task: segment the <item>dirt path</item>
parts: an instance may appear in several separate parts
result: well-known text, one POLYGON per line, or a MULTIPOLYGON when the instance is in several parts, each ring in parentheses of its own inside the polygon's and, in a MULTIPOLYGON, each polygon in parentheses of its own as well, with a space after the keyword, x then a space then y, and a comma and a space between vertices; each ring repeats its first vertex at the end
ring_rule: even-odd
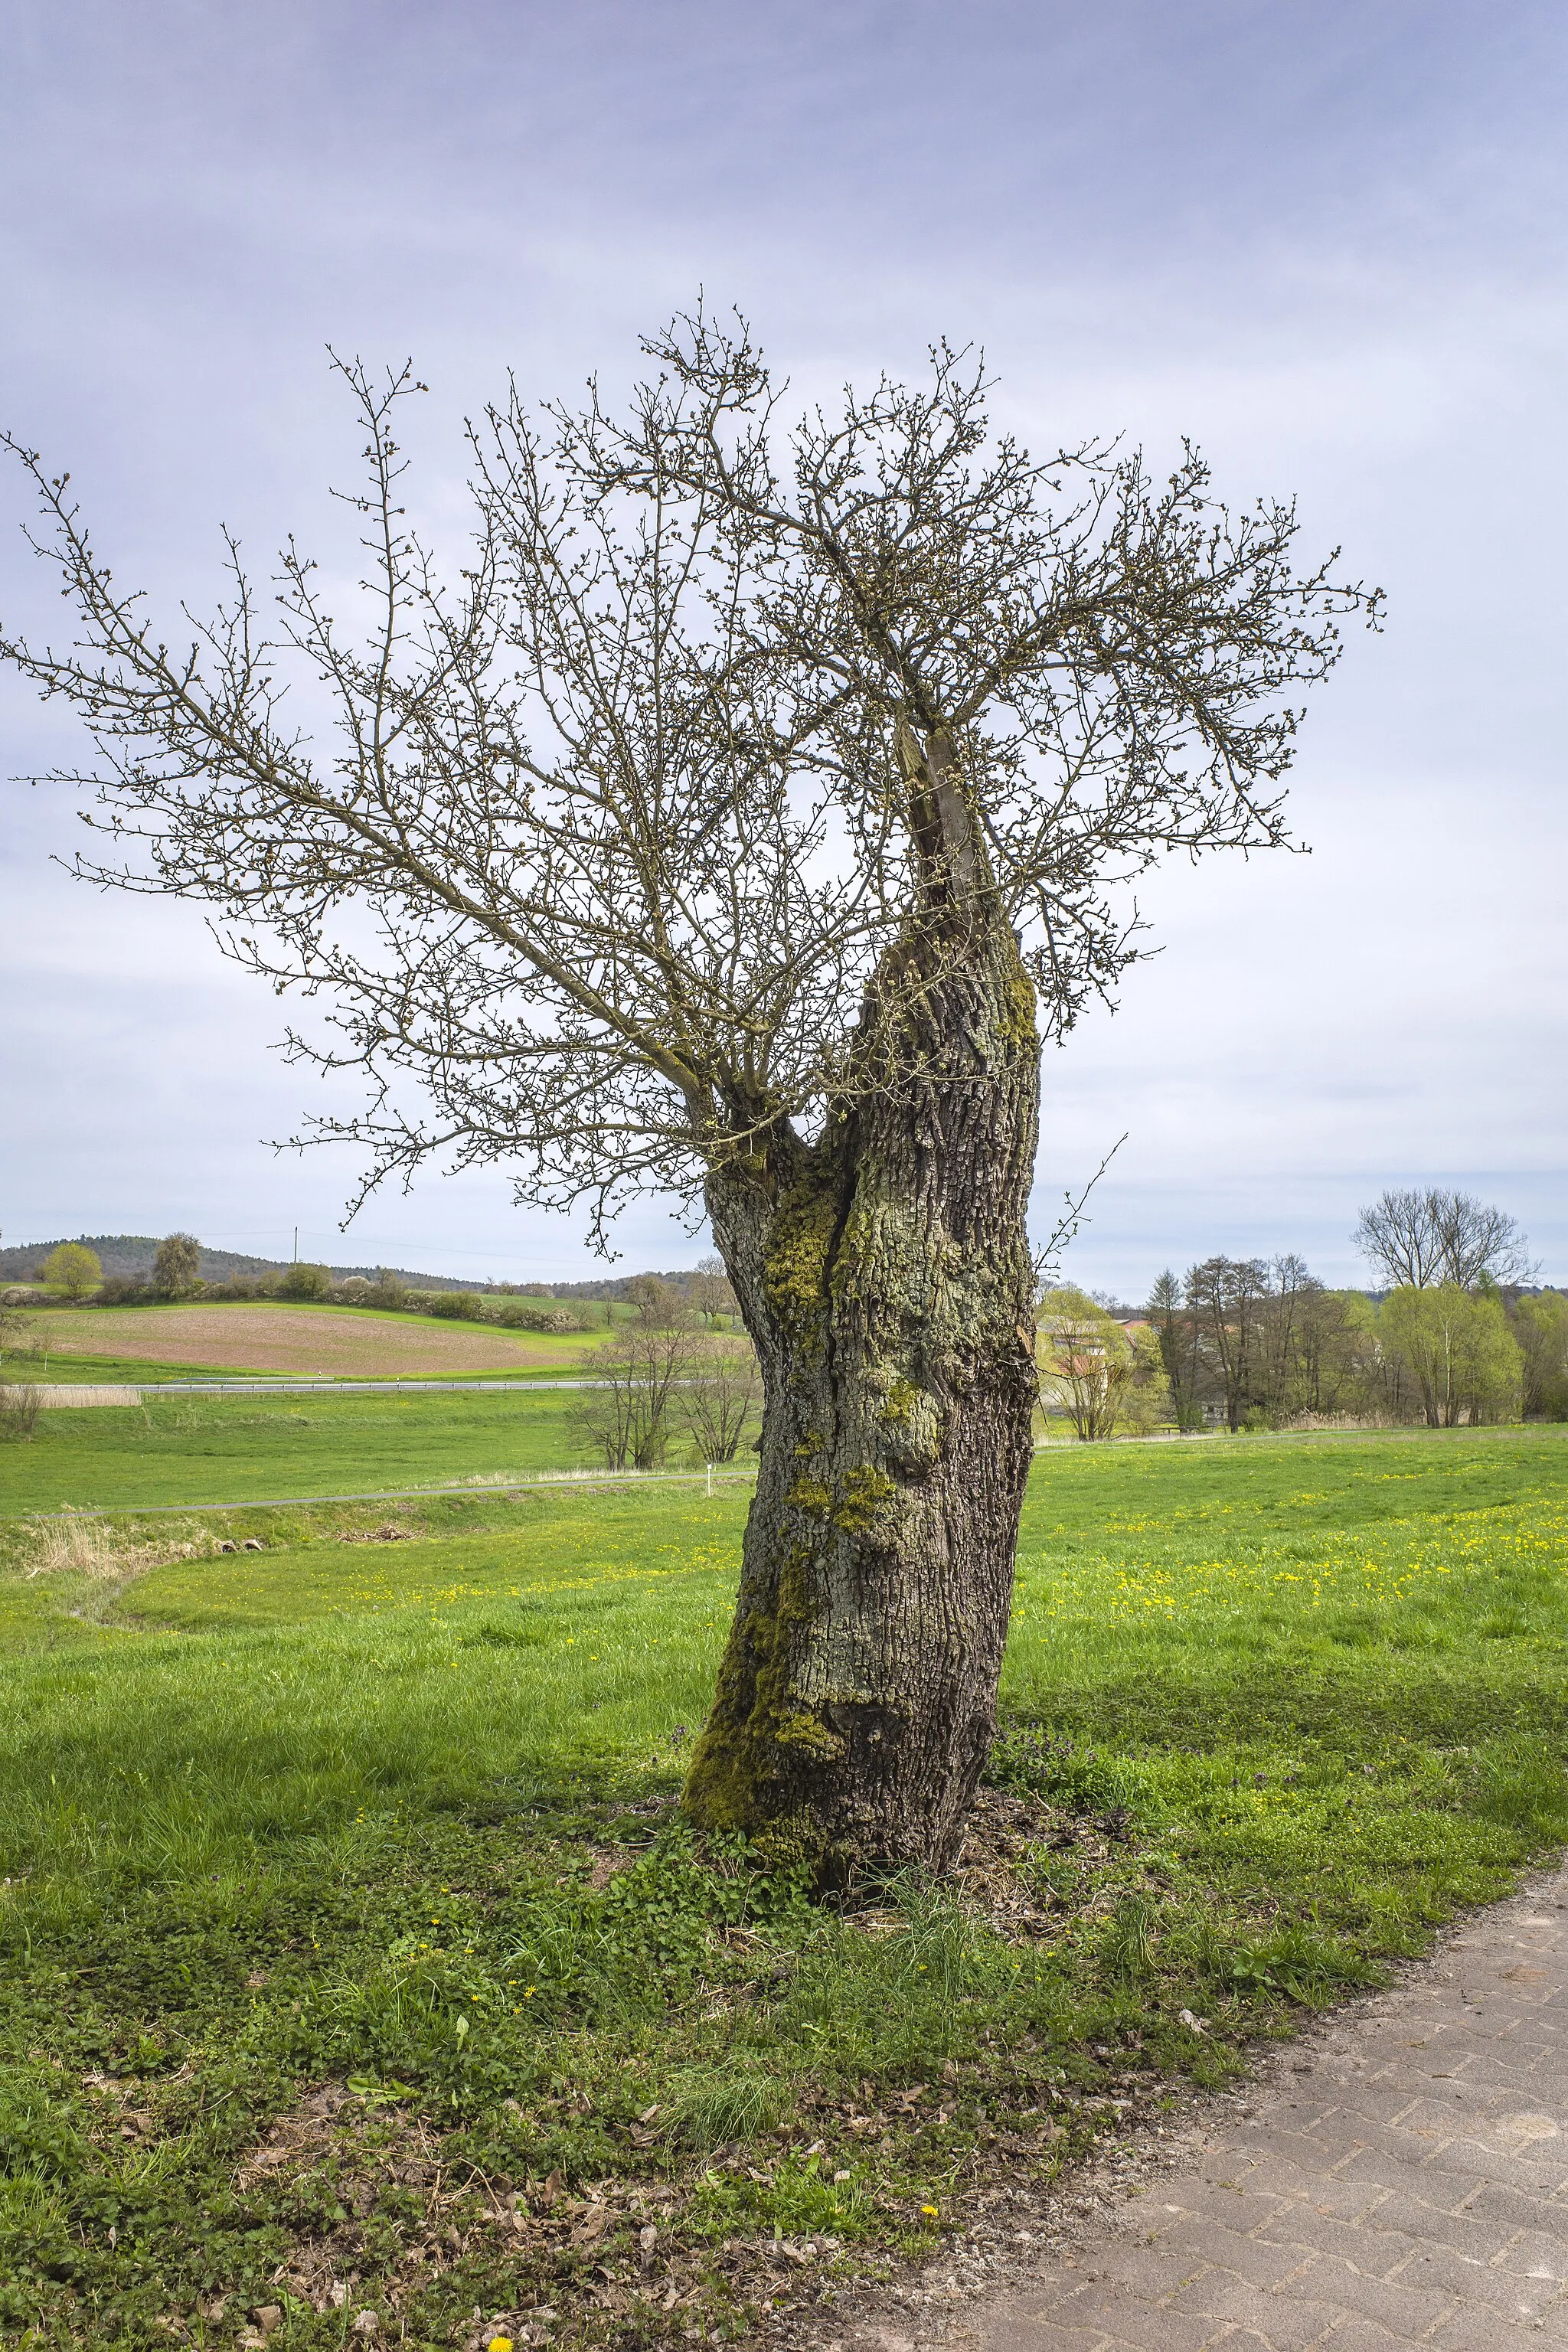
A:
POLYGON ((1135 2186, 1081 2182, 1058 2209, 1030 2215, 1014 2207, 1011 2251, 997 2239, 945 2256, 909 2292, 873 2313, 822 2315, 820 2342, 853 2352, 905 2352, 933 2344, 980 2352, 1500 2352, 1568 2344, 1568 1870, 1472 1919, 1394 1990, 1357 2004, 1267 2064, 1258 2079, 1171 2142, 1135 2186))

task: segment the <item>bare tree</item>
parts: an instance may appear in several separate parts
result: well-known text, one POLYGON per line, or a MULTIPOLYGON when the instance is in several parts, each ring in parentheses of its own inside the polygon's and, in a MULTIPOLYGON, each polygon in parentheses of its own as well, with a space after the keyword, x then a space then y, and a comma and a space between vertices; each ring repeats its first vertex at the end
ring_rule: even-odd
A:
POLYGON ((686 1293, 693 1307, 700 1314, 710 1331, 716 1331, 738 1314, 738 1305, 721 1259, 715 1254, 704 1257, 687 1279, 686 1293))
POLYGON ((755 1424, 762 1402, 762 1380, 754 1349, 747 1339, 710 1334, 693 1345, 682 1382, 677 1408, 701 1458, 708 1463, 733 1462, 749 1430, 755 1424))
POLYGON ((1353 1239, 1356 1246, 1390 1289, 1405 1286, 1422 1288, 1447 1282, 1469 1289, 1484 1279, 1501 1285, 1529 1282, 1534 1272, 1526 1238, 1514 1218, 1465 1192, 1432 1187, 1385 1191, 1376 1202, 1362 1210, 1353 1239))
POLYGON ((1026 1207, 1037 1140, 1040 1043, 1113 989, 1139 949, 1123 885, 1165 853, 1276 845, 1301 689, 1332 668, 1344 615, 1376 619, 1377 593, 1292 562, 1297 520, 1287 504, 1226 512, 1194 448, 1157 484, 1136 455, 1092 445, 1036 457, 989 426, 982 373, 943 345, 916 387, 884 382, 784 428, 776 387, 749 334, 699 315, 649 342, 650 374, 625 406, 528 413, 515 392, 472 433, 477 534, 458 573, 443 578, 404 518, 394 425, 414 379, 343 368, 366 432, 367 640, 339 625, 310 561, 290 541, 272 604, 233 562, 228 602, 175 650, 95 555, 66 484, 25 448, 79 639, 61 653, 0 639, 8 658, 87 720, 110 847, 88 876, 209 901, 226 952, 277 984, 332 1003, 338 1039, 292 1048, 370 1082, 364 1113, 320 1127, 365 1151, 364 1190, 429 1160, 511 1163, 522 1198, 610 1209, 639 1184, 700 1195, 762 1366, 766 1408, 734 1626, 684 1799, 699 1823, 741 1826, 833 1872, 862 1859, 943 1863, 954 1853, 993 1730, 1036 1389, 1026 1207), (319 750, 289 715, 291 675, 336 703, 336 745, 319 750))
POLYGON ((574 1398, 567 1418, 581 1440, 602 1455, 609 1469, 658 1469, 668 1451, 671 1410, 692 1365, 695 1345, 691 1321, 668 1286, 649 1276, 637 1314, 598 1348, 584 1366, 595 1384, 574 1398))
POLYGON ((1269 1269, 1261 1259, 1238 1261, 1217 1255, 1189 1270, 1185 1283, 1186 1307, 1196 1322, 1200 1351, 1221 1394, 1226 1423, 1233 1433, 1238 1430, 1254 1397, 1254 1381, 1265 1307, 1269 1292, 1269 1269))

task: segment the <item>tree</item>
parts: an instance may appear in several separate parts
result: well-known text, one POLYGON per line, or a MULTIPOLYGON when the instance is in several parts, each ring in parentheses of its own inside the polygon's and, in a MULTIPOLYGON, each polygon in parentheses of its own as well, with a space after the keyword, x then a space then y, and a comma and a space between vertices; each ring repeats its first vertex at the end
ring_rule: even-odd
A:
POLYGON ((191 1289, 199 1278, 200 1245, 195 1235, 176 1231, 165 1237, 159 1244, 154 1258, 151 1286, 161 1297, 173 1298, 191 1289))
POLYGON ((1145 1312, 1154 1337, 1176 1426, 1184 1432, 1202 1427, 1203 1416, 1198 1392, 1199 1370, 1196 1320, 1184 1312, 1182 1286, 1173 1271, 1167 1269, 1154 1281, 1145 1312))
POLYGON ((784 429, 777 388, 748 332, 698 315, 649 341, 650 374, 624 405, 527 411, 515 392, 472 433, 477 530, 458 571, 444 578, 405 519, 395 426, 414 379, 343 367, 367 436, 362 515, 373 620, 363 644, 328 610, 321 574, 290 541, 271 603, 233 565, 227 603, 177 651, 97 559, 65 481, 13 442, 40 496, 80 642, 61 653, 4 637, 0 650, 87 720, 110 848, 83 873, 214 903, 226 950, 249 970, 333 1004, 337 1031, 291 1049, 369 1081, 365 1111, 311 1129, 363 1149, 365 1192, 432 1159, 511 1164, 526 1198, 609 1213, 639 1185, 700 1197, 763 1370, 764 1426, 734 1624, 683 1801, 699 1825, 740 1827, 832 1873, 862 1861, 945 1863, 955 1851, 992 1734, 1035 1400, 1031 1268, 1024 1223, 1037 1140, 1040 1044, 1113 990, 1139 947, 1121 887, 1163 855, 1278 844, 1300 694, 1338 659, 1345 615, 1376 621, 1380 598, 1322 565, 1294 571, 1295 513, 1273 501, 1228 514, 1190 445, 1159 484, 1136 455, 1092 444, 1036 458, 989 425, 982 372, 943 344, 915 387, 883 381, 784 429), (318 751, 288 714, 328 697, 338 712, 336 745, 318 751))
POLYGON ((1186 1307, 1196 1326, 1200 1357, 1218 1390, 1228 1428, 1237 1433, 1254 1399, 1253 1381, 1264 1307, 1269 1291, 1269 1268, 1259 1259, 1238 1261, 1216 1255, 1188 1271, 1185 1283, 1186 1307))
POLYGON ((710 1333, 693 1343, 678 1399, 678 1409, 699 1455, 706 1464, 733 1462, 747 1432, 755 1423, 762 1400, 761 1376, 754 1349, 747 1339, 710 1333))
POLYGON ((722 1259, 716 1255, 710 1255, 702 1259, 686 1282, 686 1294, 695 1310, 701 1315, 710 1330, 716 1331, 737 1315, 737 1304, 734 1293, 724 1269, 722 1259))
POLYGON ((595 1352, 589 1366, 594 1385, 576 1395, 567 1415, 581 1441, 602 1455, 608 1469, 654 1470, 661 1465, 668 1449, 671 1412, 693 1362, 695 1342, 690 1318, 673 1291, 655 1277, 644 1277, 634 1320, 619 1327, 595 1352))
POLYGON ((76 1301, 89 1295, 102 1280, 101 1262, 92 1249, 80 1243, 61 1243, 49 1253, 40 1270, 43 1281, 51 1287, 64 1291, 69 1299, 76 1301))
POLYGON ((1110 1313, 1071 1285, 1047 1290, 1041 1302, 1038 1323, 1046 1344, 1041 1382, 1043 1395, 1065 1412, 1080 1441, 1111 1437, 1119 1429, 1145 1429, 1153 1425, 1170 1395, 1156 1337, 1151 1330, 1132 1338, 1110 1313))
POLYGON ((1568 1295, 1552 1289, 1534 1296, 1521 1296, 1513 1302, 1511 1322, 1522 1360, 1522 1410, 1525 1416, 1558 1422, 1568 1421, 1568 1295))
POLYGON ((1520 1411, 1523 1362, 1500 1300, 1495 1294, 1475 1297, 1455 1282, 1424 1286, 1401 1286, 1390 1293, 1382 1308, 1378 1325, 1385 1345, 1399 1356, 1417 1384, 1428 1426, 1444 1427, 1510 1418, 1520 1411))
POLYGON ((1450 1283, 1470 1290, 1486 1278, 1500 1286, 1528 1281, 1533 1271, 1525 1237, 1514 1218, 1467 1193, 1431 1188, 1385 1191, 1375 1203, 1363 1209, 1353 1238, 1356 1246, 1389 1288, 1450 1283))

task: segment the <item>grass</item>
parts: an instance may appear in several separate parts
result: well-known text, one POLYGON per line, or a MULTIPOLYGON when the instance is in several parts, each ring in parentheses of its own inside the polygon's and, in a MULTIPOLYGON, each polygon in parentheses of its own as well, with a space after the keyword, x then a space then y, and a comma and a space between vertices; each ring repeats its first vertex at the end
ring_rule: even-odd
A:
POLYGON ((162 1383, 178 1380, 226 1380, 237 1377, 233 1366, 176 1362, 132 1355, 120 1356, 75 1352, 47 1355, 41 1352, 35 1356, 8 1358, 5 1377, 49 1385, 162 1383))
POLYGON ((421 1314, 261 1301, 252 1304, 177 1304, 112 1309, 47 1310, 28 1317, 31 1337, 54 1359, 108 1360, 105 1347, 128 1347, 141 1365, 162 1367, 164 1378, 198 1361, 208 1370, 333 1374, 341 1377, 449 1376, 484 1371, 571 1370, 605 1339, 605 1331, 542 1335, 434 1318, 421 1314))
POLYGON ((24 1510, 192 1504, 322 1493, 367 1493, 443 1483, 467 1477, 526 1475, 576 1461, 567 1423, 571 1392, 498 1384, 490 1390, 444 1393, 192 1397, 41 1414, 31 1444, 0 1447, 0 1515, 24 1510))
MULTIPOLYGON (((699 1852, 672 1815, 683 1755, 710 1689, 732 1592, 744 1497, 674 1489, 431 1498, 411 1507, 304 1507, 235 1518, 11 1527, 0 1581, 0 2328, 45 2345, 237 2344, 254 2309, 277 2308, 276 2346, 342 2346, 361 2309, 405 2344, 648 2341, 745 2329, 760 2306, 933 2243, 1014 2181, 1043 2179, 1110 2130, 1241 2064, 1247 2043, 1366 1981, 1566 1834, 1568 1432, 1094 1449, 1042 1456, 1030 1486, 1000 1739, 971 1864, 954 1887, 905 1878, 826 1910, 731 1846, 699 1852)), ((300 1442, 483 1468, 498 1426, 545 1434, 507 1399, 334 1400, 300 1442)), ((284 1401, 153 1410, 152 1478, 242 1480, 249 1445, 289 1442, 284 1401)), ((104 1493, 136 1466, 135 1433, 85 1412, 75 1483, 104 1493)), ((59 1458, 40 1439, 26 1456, 44 1493, 59 1458)))

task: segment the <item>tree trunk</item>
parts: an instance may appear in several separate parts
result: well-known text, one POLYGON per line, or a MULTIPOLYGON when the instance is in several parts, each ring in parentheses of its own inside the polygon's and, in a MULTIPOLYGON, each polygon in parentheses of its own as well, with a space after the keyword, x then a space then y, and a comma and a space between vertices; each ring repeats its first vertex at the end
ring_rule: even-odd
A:
POLYGON ((739 1601, 711 1716, 695 1751, 684 1803, 700 1826, 742 1829, 781 1857, 800 1856, 830 1880, 868 1863, 944 1865, 954 1856, 992 1738, 1037 1391, 1026 1208, 1037 1130, 1039 1058, 1033 990, 994 895, 941 740, 925 746, 913 788, 917 842, 925 862, 924 920, 883 961, 861 1022, 862 1064, 812 1145, 780 1125, 753 1160, 716 1171, 707 1188, 713 1229, 763 1366, 764 1400, 758 1488, 746 1530, 739 1601))

